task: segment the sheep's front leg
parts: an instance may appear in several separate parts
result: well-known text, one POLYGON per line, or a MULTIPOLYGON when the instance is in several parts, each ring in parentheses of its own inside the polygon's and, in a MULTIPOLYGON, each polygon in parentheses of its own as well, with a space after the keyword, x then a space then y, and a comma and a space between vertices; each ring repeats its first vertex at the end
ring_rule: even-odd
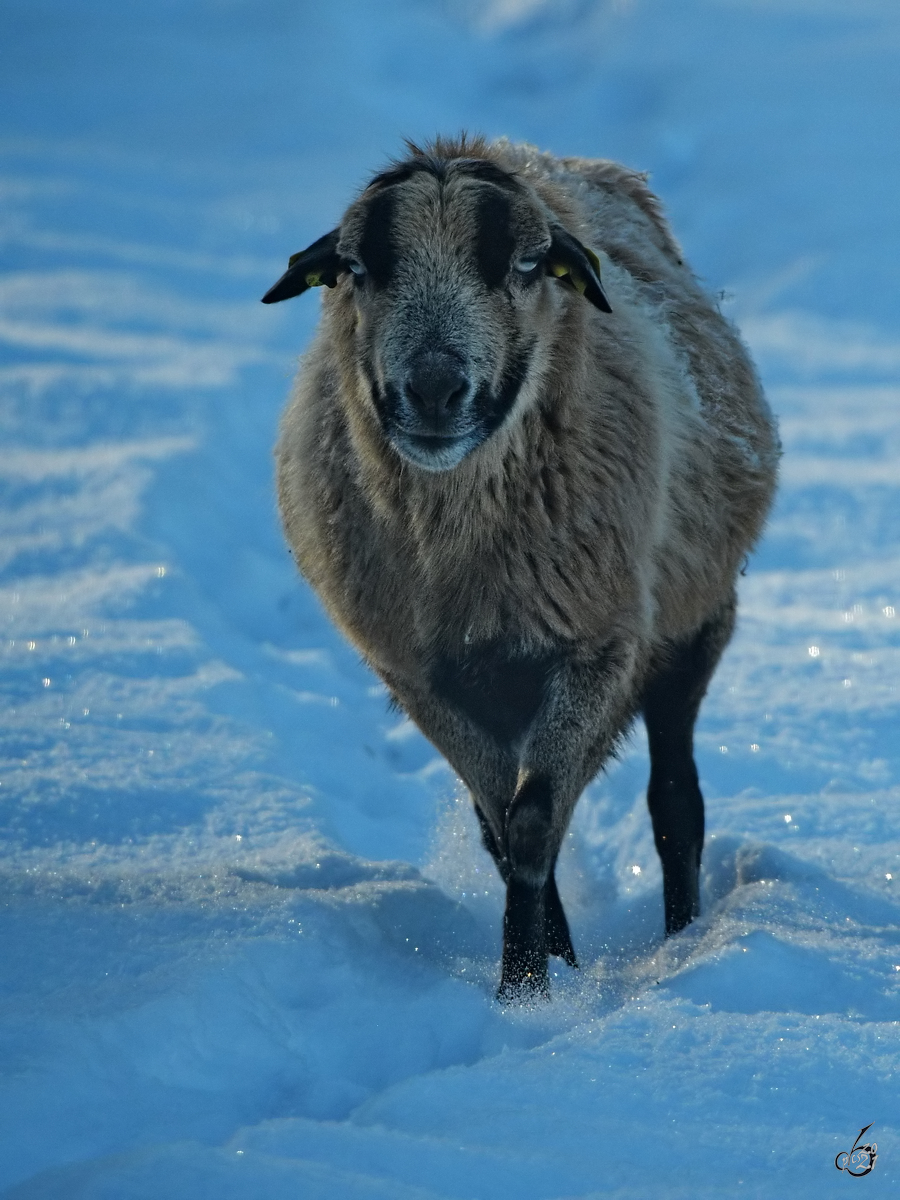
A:
MULTIPOLYGON (((578 963, 572 942, 568 924, 556 884, 554 863, 544 887, 544 934, 548 955, 562 958, 570 967, 577 968, 578 963)), ((505 883, 509 883, 509 861, 498 843, 482 810, 476 801, 475 810, 481 826, 483 844, 491 855, 505 883)), ((518 912, 521 907, 514 900, 513 909, 518 912)), ((515 927, 517 923, 514 917, 511 923, 515 927)))
POLYGON ((507 883, 502 974, 498 997, 503 1003, 526 1002, 549 995, 548 956, 553 952, 576 966, 569 930, 555 884, 554 869, 562 839, 581 791, 600 767, 631 717, 633 659, 629 654, 610 651, 593 664, 567 665, 560 670, 536 719, 524 749, 516 791, 506 815, 504 877, 507 883))
POLYGON ((498 998, 505 1002, 549 995, 547 919, 547 890, 555 857, 553 829, 553 785, 548 777, 535 775, 522 780, 507 814, 506 843, 507 894, 503 928, 503 951, 502 974, 498 998))

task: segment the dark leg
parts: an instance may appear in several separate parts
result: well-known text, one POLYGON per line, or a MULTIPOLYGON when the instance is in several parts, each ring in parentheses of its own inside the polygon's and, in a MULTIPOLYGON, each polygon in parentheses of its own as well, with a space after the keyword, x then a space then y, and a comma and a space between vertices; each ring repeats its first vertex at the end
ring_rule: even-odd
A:
POLYGON ((566 663, 556 678, 553 693, 534 724, 522 757, 515 795, 506 815, 504 842, 508 867, 502 974, 498 998, 505 1003, 523 1003, 548 996, 548 955, 557 954, 574 967, 577 963, 554 876, 557 855, 577 799, 589 779, 597 772, 632 716, 634 659, 628 648, 612 642, 590 663, 566 663))
MULTIPOLYGON (((548 955, 560 957, 571 967, 578 968, 578 963, 572 943, 567 920, 558 891, 555 879, 555 863, 544 889, 544 933, 548 955)), ((475 803, 475 811, 480 824, 483 844, 493 858, 504 881, 509 883, 509 862, 500 850, 491 828, 479 806, 475 803)), ((511 927, 512 936, 531 924, 530 919, 521 914, 508 919, 506 925, 511 927)), ((516 895, 512 907, 518 908, 529 903, 526 895, 516 895)))
POLYGON ((548 993, 548 955, 553 952, 574 965, 576 960, 553 874, 556 857, 578 797, 634 716, 635 677, 640 664, 631 643, 610 642, 588 662, 554 657, 524 663, 482 651, 438 666, 427 688, 411 688, 407 682, 385 678, 394 695, 462 777, 475 801, 485 844, 507 886, 503 962, 499 997, 505 1004, 542 998, 548 993))
POLYGON ((552 870, 545 889, 545 934, 548 954, 561 958, 571 967, 577 968, 578 964, 571 938, 567 920, 556 885, 555 874, 552 870))
POLYGON ((578 964, 572 944, 567 921, 559 896, 554 877, 552 873, 543 889, 511 880, 507 889, 507 903, 504 918, 504 947, 503 972, 498 998, 507 1003, 549 996, 547 957, 553 955, 562 958, 570 967, 577 968, 578 964))
POLYGON ((546 903, 547 885, 555 857, 551 847, 553 807, 552 785, 549 778, 534 774, 521 783, 507 815, 507 900, 504 918, 504 939, 501 980, 498 997, 503 1002, 526 1001, 530 998, 546 997, 549 993, 546 903))
POLYGON ((716 618, 706 623, 689 641, 675 646, 654 672, 645 691, 643 707, 650 748, 651 771, 647 797, 656 845, 663 871, 666 936, 677 933, 699 915, 699 875, 704 836, 704 806, 693 756, 693 731, 699 708, 711 677, 734 628, 734 607, 730 605, 716 618))
POLYGON ((504 917, 504 945, 503 972, 498 998, 507 1003, 549 996, 549 983, 547 957, 551 955, 562 958, 570 967, 577 968, 578 964, 565 915, 552 872, 543 889, 512 879, 507 884, 507 902, 504 917))
POLYGON ((512 879, 507 883, 507 897, 503 928, 504 938, 501 983, 498 990, 498 999, 503 1003, 524 1003, 534 999, 546 999, 549 995, 548 956, 545 932, 545 899, 544 888, 512 879))

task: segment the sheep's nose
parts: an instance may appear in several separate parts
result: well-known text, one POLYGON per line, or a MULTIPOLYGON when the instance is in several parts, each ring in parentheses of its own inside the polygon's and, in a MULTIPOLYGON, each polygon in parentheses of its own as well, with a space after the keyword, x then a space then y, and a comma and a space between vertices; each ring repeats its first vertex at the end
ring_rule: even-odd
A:
POLYGON ((447 354, 429 353, 420 357, 411 370, 405 385, 406 395, 421 415, 432 418, 444 418, 455 415, 469 391, 469 380, 458 360, 447 354))

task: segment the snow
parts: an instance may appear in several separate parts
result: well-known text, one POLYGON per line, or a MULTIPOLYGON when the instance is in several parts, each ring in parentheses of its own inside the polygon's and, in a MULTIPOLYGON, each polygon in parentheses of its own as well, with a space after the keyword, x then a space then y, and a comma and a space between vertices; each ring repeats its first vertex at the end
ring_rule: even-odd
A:
POLYGON ((891 0, 490 0, 348 0, 317 6, 278 0, 162 0, 154 6, 9 0, 0 39, 0 436, 0 696, 0 944, 0 1187, 10 1200, 178 1200, 640 1197, 895 1195, 900 1181, 900 807, 900 294, 896 288, 900 15, 891 0), (494 1004, 503 895, 455 778, 337 635, 294 572, 275 519, 269 450, 296 360, 316 321, 315 296, 271 309, 257 302, 292 253, 331 228, 356 186, 411 137, 466 127, 531 140, 559 152, 612 156, 651 172, 689 256, 749 340, 782 425, 785 455, 779 506, 741 584, 741 625, 705 703, 696 741, 709 818, 702 920, 664 943, 660 875, 642 793, 647 771, 644 731, 580 802, 559 878, 584 969, 557 968, 552 1005, 519 1013, 494 1004), (869 1121, 879 1160, 865 1183, 848 1185, 833 1163, 869 1121))

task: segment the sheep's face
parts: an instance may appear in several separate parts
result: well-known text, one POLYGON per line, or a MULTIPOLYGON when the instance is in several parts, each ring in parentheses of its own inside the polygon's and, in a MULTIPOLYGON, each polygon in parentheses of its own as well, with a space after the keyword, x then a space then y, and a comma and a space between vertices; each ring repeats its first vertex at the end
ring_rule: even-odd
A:
MULTIPOLYGON (((355 310, 355 353, 367 402, 373 406, 385 438, 402 458, 427 471, 448 471, 489 438, 510 417, 540 366, 541 348, 549 345, 562 301, 554 276, 571 283, 597 306, 608 310, 592 255, 561 228, 531 189, 487 160, 461 159, 445 162, 422 157, 379 175, 347 213, 339 229, 293 261, 306 282, 332 284, 344 273, 341 299, 355 310), (314 270, 308 258, 319 246, 314 270)), ((278 300, 290 274, 266 296, 278 300)))

